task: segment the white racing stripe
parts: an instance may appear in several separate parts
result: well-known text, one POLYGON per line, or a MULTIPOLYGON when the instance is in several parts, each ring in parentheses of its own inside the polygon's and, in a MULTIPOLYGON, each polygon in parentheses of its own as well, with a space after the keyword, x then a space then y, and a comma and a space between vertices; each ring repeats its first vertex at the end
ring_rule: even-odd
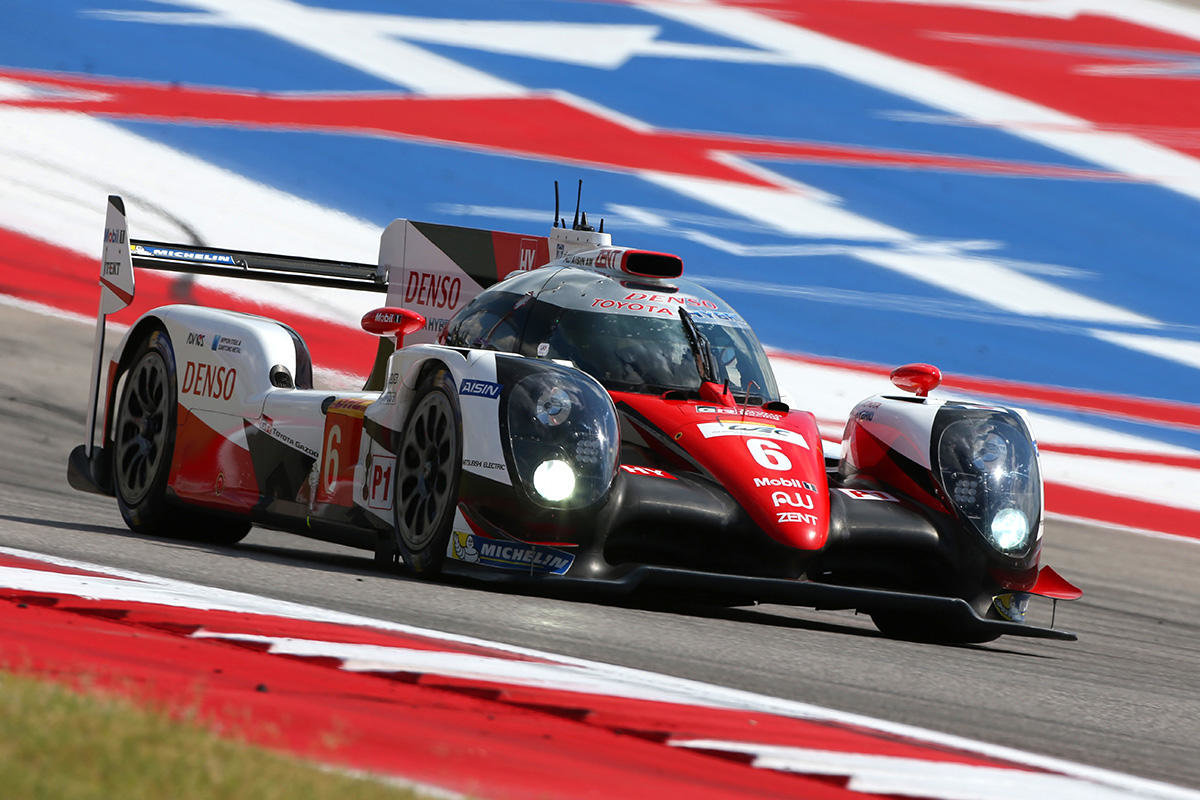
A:
POLYGON ((1191 367, 1200 369, 1200 342, 1166 338, 1147 335, 1098 330, 1093 330, 1092 335, 1107 342, 1191 367))
POLYGON ((916 252, 922 241, 914 235, 838 207, 835 200, 810 188, 775 177, 785 187, 763 187, 663 173, 645 172, 639 174, 648 181, 793 236, 886 242, 913 249, 889 251, 878 247, 845 247, 847 255, 918 281, 1022 316, 1154 327, 1161 323, 1150 318, 1028 275, 1005 264, 1003 259, 992 259, 985 256, 936 252, 916 252))
POLYGON ((857 258, 957 294, 1022 315, 1054 319, 1089 320, 1103 320, 1109 323, 1152 327, 1160 324, 1156 320, 1062 288, 1054 284, 1029 276, 981 256, 951 256, 882 251, 878 249, 863 249, 854 253, 857 258))
POLYGON ((646 180, 725 211, 762 222, 772 229, 785 233, 804 237, 897 242, 906 242, 916 238, 907 232, 837 207, 835 199, 812 187, 786 181, 780 176, 771 174, 772 181, 786 186, 765 187, 659 172, 644 172, 639 175, 646 180))
MULTIPOLYGON (((405 42, 377 25, 362 24, 363 16, 332 9, 324 9, 282 0, 172 0, 173 4, 204 10, 212 14, 207 19, 189 15, 186 24, 214 24, 259 31, 389 82, 423 93, 447 96, 517 96, 527 93, 523 87, 405 42)), ((170 15, 158 15, 140 21, 170 22, 170 15)), ((136 15, 124 15, 126 19, 140 19, 136 15)))
MULTIPOLYGON (((772 365, 781 388, 789 393, 797 406, 813 412, 821 420, 845 420, 856 403, 874 394, 903 395, 884 375, 873 375, 858 370, 804 362, 789 358, 772 359, 772 365), (810 391, 813 386, 821 387, 820 392, 810 391)), ((1030 413, 1030 423, 1037 441, 1048 444, 1084 446, 1108 450, 1182 456, 1200 456, 1200 450, 1165 443, 1152 438, 1114 431, 1100 426, 1072 420, 1050 413, 1035 411, 1030 413)), ((971 400, 976 402, 993 403, 995 398, 936 389, 932 397, 971 400)))
MULTIPOLYGON (((1030 411, 1027 416, 1035 438, 1043 447, 1040 456, 1043 475, 1046 481, 1109 494, 1113 496, 1178 508, 1200 510, 1200 497, 1195 490, 1200 483, 1200 470, 1138 461, 1138 455, 1200 457, 1200 450, 1163 442, 1144 436, 1122 432, 1040 411, 1030 411), (1055 452, 1051 449, 1054 445, 1088 447, 1112 452, 1111 457, 1073 455, 1055 452)), ((771 361, 780 387, 795 405, 813 412, 818 419, 832 422, 821 430, 826 435, 840 436, 843 423, 856 403, 874 394, 900 394, 883 375, 874 376, 860 371, 779 358, 771 361), (813 386, 822 387, 820 392, 810 391, 813 386)), ((968 395, 939 389, 933 392, 933 397, 991 403, 994 398, 968 395)), ((826 454, 840 457, 840 444, 825 443, 826 454)))
POLYGON ((920 759, 831 751, 720 740, 670 740, 672 746, 715 752, 741 753, 753 756, 756 767, 813 775, 845 776, 849 778, 847 788, 853 791, 902 797, 935 798, 942 800, 1012 800, 1016 798, 1052 798, 1060 800, 1126 800, 1129 796, 1125 790, 1080 783, 1074 779, 1052 774, 920 759))
POLYGON ((556 663, 542 663, 453 652, 377 645, 356 644, 228 632, 200 630, 191 635, 196 638, 220 639, 268 644, 270 653, 309 657, 332 657, 343 659, 342 669, 355 672, 419 672, 470 680, 655 701, 692 702, 692 697, 664 697, 662 691, 597 674, 586 666, 556 663))
POLYGON ((1181 35, 1200 40, 1200 12, 1180 4, 1158 0, 869 0, 873 2, 889 2, 898 4, 971 8, 1024 16, 1068 19, 1091 14, 1124 20, 1140 26, 1153 27, 1174 35, 1181 35))
POLYGON ((1043 450, 1040 455, 1044 473, 1055 482, 1123 498, 1200 511, 1200 470, 1143 462, 1127 459, 1077 455, 1043 450))

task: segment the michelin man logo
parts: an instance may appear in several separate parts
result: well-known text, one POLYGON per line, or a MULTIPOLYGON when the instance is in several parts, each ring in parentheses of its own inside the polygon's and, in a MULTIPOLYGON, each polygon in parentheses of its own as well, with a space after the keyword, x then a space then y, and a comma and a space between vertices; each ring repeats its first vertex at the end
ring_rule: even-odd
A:
POLYGON ((471 563, 477 563, 479 559, 479 553, 475 545, 475 537, 471 534, 459 532, 455 532, 452 539, 453 545, 453 555, 455 559, 471 563))

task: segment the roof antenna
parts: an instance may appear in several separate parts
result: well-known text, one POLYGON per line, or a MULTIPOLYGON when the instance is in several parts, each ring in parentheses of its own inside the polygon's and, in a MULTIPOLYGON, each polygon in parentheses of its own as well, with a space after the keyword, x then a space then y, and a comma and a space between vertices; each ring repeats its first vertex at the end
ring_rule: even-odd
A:
POLYGON ((600 222, 599 229, 598 233, 603 233, 604 231, 604 220, 602 217, 600 222))
POLYGON ((573 230, 579 230, 580 212, 582 185, 582 179, 578 179, 577 201, 573 223, 573 230))
POLYGON ((559 221, 559 187, 558 182, 556 179, 554 183, 555 207, 553 225, 552 227, 558 227, 559 221))

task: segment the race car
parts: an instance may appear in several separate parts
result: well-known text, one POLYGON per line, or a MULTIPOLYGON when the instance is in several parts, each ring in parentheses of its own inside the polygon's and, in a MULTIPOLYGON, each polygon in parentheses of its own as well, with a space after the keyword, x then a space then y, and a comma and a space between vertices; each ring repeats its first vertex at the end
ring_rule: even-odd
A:
POLYGON ((1029 598, 1075 599, 1082 593, 1040 560, 1045 513, 1037 450, 1023 412, 995 405, 930 397, 941 376, 930 364, 906 364, 891 375, 901 394, 874 395, 852 409, 839 451, 827 454, 813 415, 785 402, 762 347, 745 319, 719 297, 686 278, 677 255, 620 247, 577 212, 571 226, 557 214, 546 238, 395 219, 382 233, 378 265, 340 262, 130 239, 121 197, 108 199, 92 387, 85 442, 71 453, 67 474, 73 488, 114 496, 125 522, 135 531, 233 545, 258 525, 371 550, 379 562, 426 576, 449 574, 606 594, 664 592, 720 604, 777 603, 863 611, 889 636, 929 641, 982 642, 1007 634, 1074 640, 1075 634, 1028 620, 1029 598), (99 412, 105 317, 133 301, 135 267, 364 290, 388 295, 382 306, 361 317, 361 328, 379 340, 366 385, 334 391, 314 388, 312 359, 300 333, 273 319, 190 304, 155 307, 132 324, 110 362, 99 412))

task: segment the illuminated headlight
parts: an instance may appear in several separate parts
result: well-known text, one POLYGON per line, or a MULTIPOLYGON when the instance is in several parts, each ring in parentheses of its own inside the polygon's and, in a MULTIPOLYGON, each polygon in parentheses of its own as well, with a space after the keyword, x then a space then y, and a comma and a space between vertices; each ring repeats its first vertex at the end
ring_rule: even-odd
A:
POLYGON ((1035 447, 1024 425, 1013 412, 997 411, 991 413, 966 415, 954 418, 942 429, 937 448, 937 468, 942 486, 958 515, 971 525, 996 552, 1009 557, 1023 556, 1033 543, 1042 510, 1042 486, 1035 447))
POLYGON ((1010 551, 1022 548, 1027 542, 1029 531, 1029 524, 1026 515, 1018 509, 1012 508, 1004 508, 995 514, 991 521, 989 528, 989 538, 996 547, 1003 551, 1010 551))
POLYGON ((619 445, 619 427, 611 398, 594 378, 572 369, 544 362, 513 361, 503 366, 510 371, 508 379, 500 381, 509 388, 503 402, 502 414, 506 424, 508 450, 520 484, 533 503, 554 508, 579 508, 589 506, 601 499, 610 488, 617 468, 619 445))
POLYGON ((533 484, 536 491, 545 499, 554 502, 560 502, 570 497, 574 492, 576 480, 574 471, 568 463, 561 460, 553 459, 542 462, 535 470, 533 474, 533 484))
POLYGON ((561 386, 552 386, 541 393, 536 402, 535 409, 535 415, 538 422, 549 427, 557 426, 564 422, 569 416, 572 408, 572 402, 567 392, 561 386))

